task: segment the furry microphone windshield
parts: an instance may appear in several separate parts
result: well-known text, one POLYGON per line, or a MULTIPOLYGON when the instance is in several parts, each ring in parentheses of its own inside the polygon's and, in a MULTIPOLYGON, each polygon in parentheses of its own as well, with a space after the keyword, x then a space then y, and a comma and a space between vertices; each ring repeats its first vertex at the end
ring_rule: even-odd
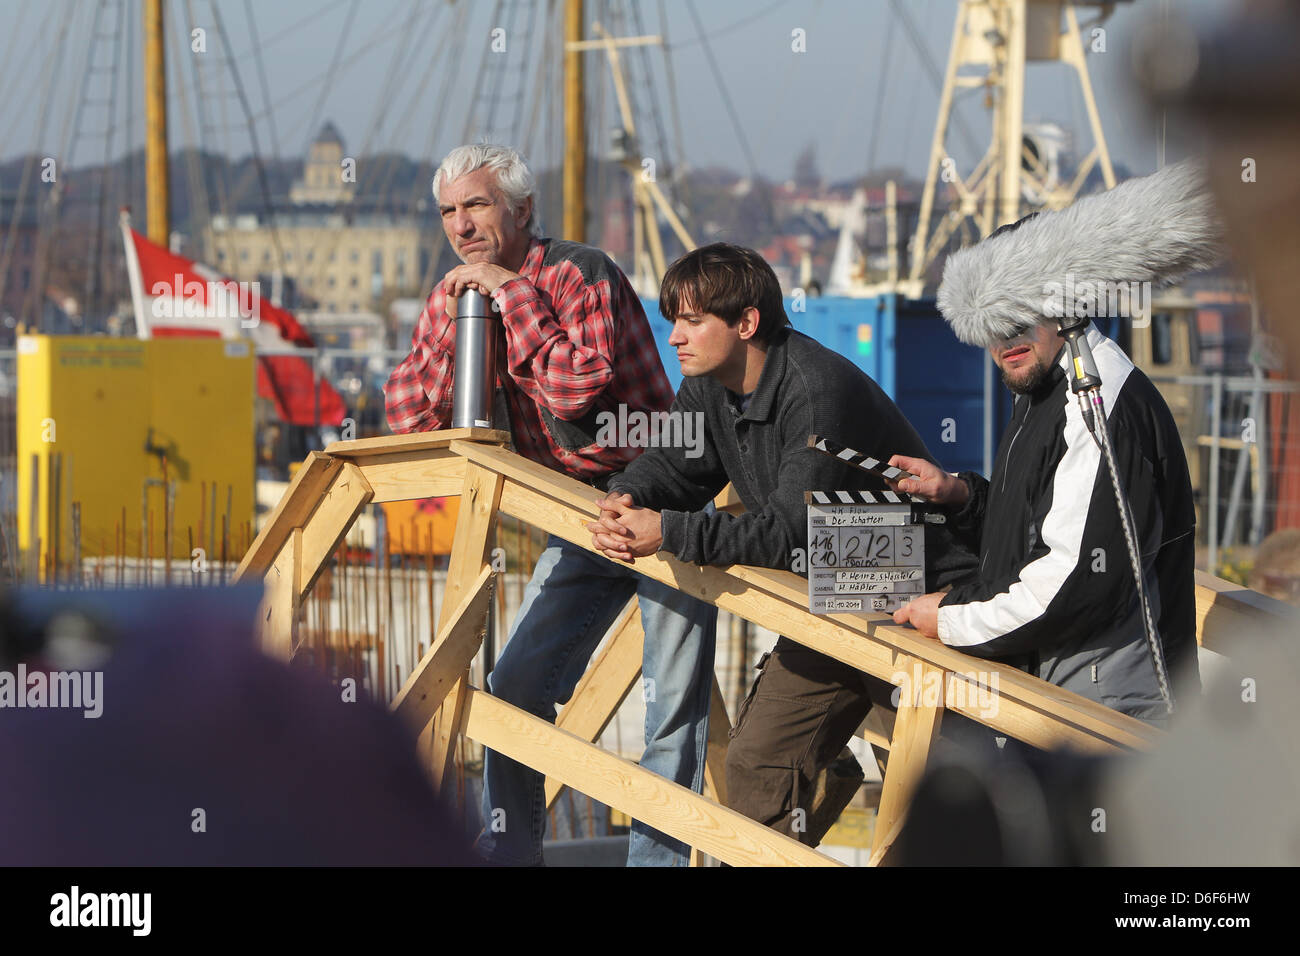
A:
POLYGON ((936 305, 961 342, 986 348, 1014 336, 1030 326, 1068 314, 1076 316, 1132 315, 1132 297, 1138 290, 1168 284, 1189 273, 1215 265, 1220 255, 1220 232, 1202 169, 1196 161, 1183 161, 1145 177, 1130 179, 1106 192, 1085 197, 1064 210, 1036 213, 947 258, 936 305))

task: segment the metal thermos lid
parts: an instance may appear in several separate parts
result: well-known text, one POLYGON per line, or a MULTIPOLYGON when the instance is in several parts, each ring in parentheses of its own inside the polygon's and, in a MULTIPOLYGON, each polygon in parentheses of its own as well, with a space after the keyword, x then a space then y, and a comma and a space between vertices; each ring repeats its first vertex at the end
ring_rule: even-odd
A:
POLYGON ((492 315, 491 305, 488 298, 476 290, 468 289, 458 298, 457 311, 458 318, 468 318, 475 317, 486 318, 492 315))

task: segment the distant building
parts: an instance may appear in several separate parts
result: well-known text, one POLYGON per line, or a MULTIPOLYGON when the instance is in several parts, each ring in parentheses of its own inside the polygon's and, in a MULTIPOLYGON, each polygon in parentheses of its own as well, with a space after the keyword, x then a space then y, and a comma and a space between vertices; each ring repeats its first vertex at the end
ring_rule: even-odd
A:
POLYGON ((311 146, 304 168, 304 178, 292 185, 290 191, 290 201, 296 205, 311 204, 337 204, 349 202, 355 193, 355 166, 350 173, 344 161, 344 148, 340 134, 331 122, 327 121, 311 146))
MULTIPOLYGON (((240 281, 255 281, 262 277, 281 275, 297 295, 297 305, 328 314, 354 314, 374 310, 382 299, 397 294, 420 294, 433 245, 433 222, 383 210, 354 198, 354 186, 341 178, 342 141, 332 124, 327 122, 311 149, 302 180, 291 188, 289 207, 276 211, 275 216, 239 215, 232 218, 214 216, 203 236, 203 259, 222 272, 240 281)), ((264 284, 262 292, 270 297, 272 290, 264 284)))
POLYGON ((240 215, 232 221, 214 215, 210 230, 205 233, 205 259, 222 272, 244 282, 279 271, 292 280, 302 301, 315 303, 318 310, 329 313, 356 313, 370 309, 388 293, 417 293, 428 268, 432 241, 428 229, 413 218, 378 212, 345 212, 304 208, 275 214, 274 227, 258 216, 240 215))

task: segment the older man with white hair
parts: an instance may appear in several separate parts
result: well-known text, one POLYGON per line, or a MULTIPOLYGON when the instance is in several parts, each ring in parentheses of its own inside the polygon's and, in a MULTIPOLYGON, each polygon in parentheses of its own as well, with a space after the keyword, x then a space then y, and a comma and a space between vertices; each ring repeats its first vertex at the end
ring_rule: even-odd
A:
MULTIPOLYGON (((514 149, 473 144, 452 150, 434 174, 433 190, 447 238, 463 263, 449 271, 432 291, 414 332, 411 351, 385 387, 388 420, 395 433, 448 428, 452 414, 456 298, 469 288, 491 297, 501 318, 502 344, 497 350, 495 427, 507 428, 520 455, 605 490, 607 479, 639 455, 641 447, 610 444, 600 433, 598 415, 667 412, 673 399, 644 311, 625 275, 602 251, 582 244, 541 237, 536 215, 532 174, 514 149)), ((699 793, 702 786, 715 638, 715 608, 553 535, 535 568, 509 638, 487 684, 491 693, 544 719, 555 720, 557 703, 566 703, 605 631, 633 593, 639 600, 645 638, 646 746, 641 765, 699 793)), ((483 805, 484 830, 476 847, 490 863, 540 865, 545 816, 543 775, 490 750, 485 755, 483 805)), ((637 821, 631 831, 628 865, 687 865, 689 848, 637 821)))

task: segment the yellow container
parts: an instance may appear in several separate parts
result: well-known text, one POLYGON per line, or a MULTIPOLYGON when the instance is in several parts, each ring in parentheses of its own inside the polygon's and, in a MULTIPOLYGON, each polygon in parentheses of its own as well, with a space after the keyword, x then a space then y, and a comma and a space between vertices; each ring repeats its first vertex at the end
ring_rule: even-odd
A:
POLYGON ((53 558, 65 568, 74 556, 73 503, 80 507, 82 557, 117 554, 161 558, 166 551, 166 481, 172 492, 171 557, 191 558, 190 531, 207 561, 220 559, 222 521, 230 505, 229 559, 234 560, 254 511, 254 357, 249 343, 211 338, 115 339, 74 336, 22 336, 18 339, 17 452, 19 541, 29 573, 39 568, 42 580, 53 558), (213 517, 213 487, 216 491, 216 521, 213 517))

